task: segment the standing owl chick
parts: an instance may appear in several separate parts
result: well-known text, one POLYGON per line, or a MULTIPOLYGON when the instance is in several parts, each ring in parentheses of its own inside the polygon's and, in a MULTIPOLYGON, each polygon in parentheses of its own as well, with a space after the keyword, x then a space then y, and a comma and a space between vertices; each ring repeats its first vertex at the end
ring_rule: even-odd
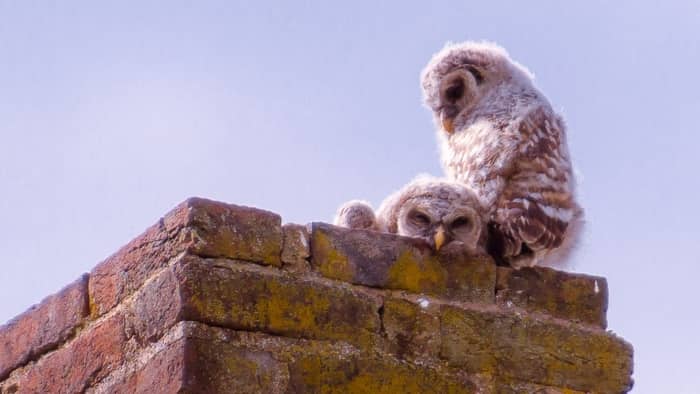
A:
POLYGON ((377 212, 377 226, 380 231, 424 239, 436 251, 453 242, 461 243, 472 254, 485 254, 485 223, 482 206, 477 195, 465 185, 454 181, 424 177, 420 177, 411 182, 384 200, 377 212))
POLYGON ((459 44, 449 44, 432 58, 422 73, 421 82, 425 105, 432 110, 441 146, 441 162, 449 178, 461 182, 477 192, 488 212, 489 230, 489 252, 500 262, 515 266, 552 265, 554 259, 563 259, 562 252, 570 249, 582 219, 582 211, 574 198, 574 182, 563 120, 553 111, 546 98, 533 84, 533 76, 527 69, 511 59, 503 48, 491 43, 466 42, 459 44))

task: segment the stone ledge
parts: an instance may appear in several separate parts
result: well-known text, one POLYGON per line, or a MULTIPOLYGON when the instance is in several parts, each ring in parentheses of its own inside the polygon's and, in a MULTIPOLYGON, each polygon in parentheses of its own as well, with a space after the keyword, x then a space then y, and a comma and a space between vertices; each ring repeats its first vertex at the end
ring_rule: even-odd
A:
POLYGON ((606 278, 586 275, 567 273, 544 267, 527 267, 517 270, 500 266, 498 270, 496 289, 496 299, 498 303, 508 308, 514 306, 523 308, 529 311, 546 313, 560 318, 606 328, 607 324, 606 320, 608 289, 606 278))
POLYGON ((389 393, 406 392, 475 393, 521 393, 525 392, 583 394, 579 391, 512 380, 495 379, 484 375, 471 375, 449 370, 446 366, 436 365, 419 367, 399 361, 382 353, 364 351, 344 343, 321 342, 271 336, 267 334, 238 331, 208 326, 197 322, 183 321, 172 327, 162 340, 146 349, 136 358, 86 392, 95 394, 120 392, 149 393, 156 387, 163 393, 218 392, 257 392, 264 393, 313 392, 334 392, 389 393))
POLYGON ((491 258, 487 256, 468 256, 458 253, 445 253, 436 256, 422 240, 365 230, 351 230, 322 223, 313 223, 311 237, 311 257, 312 267, 325 277, 365 286, 389 289, 405 290, 417 293, 424 293, 457 300, 493 303, 495 295, 496 267, 491 258))
MULTIPOLYGON (((66 391, 81 391, 104 386, 132 357, 141 357, 184 320, 235 330, 253 331, 282 340, 349 346, 360 353, 375 352, 385 358, 379 365, 367 358, 355 359, 352 371, 371 366, 360 374, 370 388, 387 362, 410 366, 413 376, 422 368, 440 371, 441 377, 460 376, 466 387, 483 387, 484 392, 517 392, 524 386, 555 392, 624 392, 632 386, 632 347, 604 331, 607 302, 606 279, 536 267, 517 270, 496 267, 488 256, 471 256, 446 248, 436 256, 419 240, 369 231, 344 229, 320 222, 307 226, 289 224, 282 226, 280 216, 269 212, 196 198, 184 201, 148 230, 71 285, 0 328, 0 393, 41 392, 60 387, 66 391)), ((194 361, 182 347, 172 347, 149 365, 150 373, 134 379, 140 382, 158 382, 163 368, 185 368, 194 361)), ((233 352, 230 362, 241 367, 261 360, 233 352)), ((274 379, 291 379, 290 364, 274 379)), ((353 388, 354 378, 337 387, 353 388)), ((342 361, 323 360, 342 369, 342 361)), ((301 369, 311 371, 316 360, 301 369)), ((326 378, 313 378, 316 385, 326 378)), ((308 382, 303 376, 295 382, 308 382)))
POLYGON ((279 215, 262 210, 217 202, 199 198, 190 198, 165 215, 159 222, 104 261, 97 265, 91 272, 89 285, 91 313, 95 317, 104 314, 137 289, 154 273, 165 267, 172 258, 185 251, 205 257, 221 257, 244 260, 277 266, 281 265, 280 257, 282 245, 281 219, 279 215))
POLYGON ((475 393, 479 387, 469 376, 441 369, 423 368, 400 362, 390 357, 374 352, 363 351, 345 343, 322 342, 272 336, 260 333, 244 332, 208 326, 200 323, 185 321, 173 327, 159 346, 152 347, 144 364, 122 370, 109 377, 88 392, 99 393, 125 392, 142 393, 152 392, 153 387, 163 388, 163 392, 205 392, 209 393, 238 392, 262 393, 351 392, 381 393, 418 392, 475 393))

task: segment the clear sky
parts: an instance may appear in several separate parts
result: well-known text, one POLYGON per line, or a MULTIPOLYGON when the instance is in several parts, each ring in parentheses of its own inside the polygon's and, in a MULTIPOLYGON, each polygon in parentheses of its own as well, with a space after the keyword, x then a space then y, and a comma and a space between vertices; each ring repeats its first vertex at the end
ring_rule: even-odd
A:
POLYGON ((608 277, 610 289, 609 328, 635 345, 635 393, 699 393, 697 357, 700 351, 698 305, 699 254, 691 246, 700 244, 698 221, 700 149, 700 1, 670 1, 406 2, 348 1, 332 5, 327 2, 166 2, 18 1, 0 0, 0 291, 0 322, 5 321, 86 272, 185 198, 199 196, 273 210, 289 222, 329 221, 340 202, 359 197, 376 203, 420 172, 441 174, 430 112, 421 106, 418 74, 426 62, 447 40, 484 39, 498 42, 536 74, 536 83, 568 121, 570 149, 579 173, 581 203, 587 211, 588 229, 576 259, 576 270, 608 277))

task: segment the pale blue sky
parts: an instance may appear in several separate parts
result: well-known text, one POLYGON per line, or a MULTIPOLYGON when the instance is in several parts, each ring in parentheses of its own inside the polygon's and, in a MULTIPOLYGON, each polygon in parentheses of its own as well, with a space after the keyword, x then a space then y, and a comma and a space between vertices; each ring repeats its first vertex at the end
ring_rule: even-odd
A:
POLYGON ((330 221, 337 205, 350 198, 365 198, 375 203, 420 172, 441 174, 430 115, 421 105, 418 74, 431 55, 448 40, 485 39, 496 41, 535 73, 537 83, 568 121, 570 149, 580 176, 580 196, 590 223, 577 259, 577 270, 606 276, 610 286, 609 327, 635 345, 635 393, 696 393, 700 326, 696 299, 700 270, 698 219, 700 148, 697 117, 700 111, 700 1, 463 2, 389 2, 355 1, 332 5, 322 2, 166 2, 12 1, 0 0, 0 257, 3 273, 0 288, 0 322, 5 321, 79 276, 134 237, 184 198, 196 195, 280 212, 286 222, 330 221))

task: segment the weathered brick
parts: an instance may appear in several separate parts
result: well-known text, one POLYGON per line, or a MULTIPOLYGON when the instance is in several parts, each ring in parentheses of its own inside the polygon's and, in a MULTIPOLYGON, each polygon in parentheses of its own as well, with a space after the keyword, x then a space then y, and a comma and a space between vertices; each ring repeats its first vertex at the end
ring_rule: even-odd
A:
POLYGON ((280 266, 280 259, 282 239, 281 218, 276 214, 256 209, 228 204, 197 198, 191 198, 182 203, 167 214, 155 225, 94 268, 91 273, 89 287, 92 316, 99 316, 111 309, 141 286, 152 275, 162 269, 175 257, 184 251, 206 257, 224 257, 280 266))
POLYGON ((3 391, 10 393, 45 393, 60 392, 71 393, 82 392, 93 383, 105 377, 129 356, 129 348, 124 329, 124 316, 120 314, 115 314, 83 331, 72 341, 60 348, 44 356, 35 363, 12 375, 7 381, 3 382, 3 391))
POLYGON ((150 228, 95 267, 91 270, 89 285, 90 309, 93 317, 101 316, 116 306, 122 300, 132 294, 154 273, 165 267, 184 247, 177 239, 182 229, 181 225, 185 211, 183 207, 178 207, 150 228))
POLYGON ((586 394, 585 392, 564 388, 553 387, 521 382, 512 382, 502 381, 496 383, 495 392, 497 394, 518 394, 525 393, 548 394, 586 394))
POLYGON ((411 302, 405 299, 391 298, 386 298, 383 307, 383 315, 382 324, 387 341, 388 351, 400 359, 437 358, 440 348, 440 330, 439 305, 430 303, 427 299, 422 299, 411 302))
POLYGON ((309 264, 308 260, 310 256, 309 240, 310 236, 308 227, 296 224, 286 224, 282 226, 283 236, 283 245, 281 257, 285 269, 295 272, 305 272, 309 270, 309 264))
POLYGON ((577 321, 605 328, 608 294, 607 282, 605 278, 557 271, 547 267, 527 267, 517 270, 499 266, 497 278, 497 289, 496 298, 499 303, 507 307, 516 306, 531 311, 543 312, 566 320, 577 321))
POLYGON ((138 291, 133 301, 124 312, 127 316, 127 332, 132 335, 144 346, 160 338, 166 330, 181 320, 183 306, 179 294, 179 283, 171 267, 170 268, 162 271, 138 291))
MULTIPOLYGON (((99 384, 86 390, 87 394, 128 393, 138 394, 163 393, 183 393, 185 385, 185 376, 183 372, 186 366, 185 349, 185 338, 181 337, 174 341, 158 345, 158 351, 145 361, 144 365, 140 365, 136 368, 131 368, 124 373, 118 371, 102 380, 99 384)), ((132 359, 142 358, 149 355, 139 354, 132 359)), ((152 349, 145 349, 142 353, 152 352, 152 349)))
POLYGON ((632 347, 622 340, 604 331, 573 324, 564 324, 548 319, 499 311, 483 310, 469 310, 444 304, 441 308, 441 356, 452 366, 461 368, 468 372, 485 372, 511 379, 558 387, 564 387, 582 391, 605 392, 625 392, 631 388, 632 358, 632 347))
MULTIPOLYGON (((244 348, 234 343, 225 343, 216 338, 217 329, 212 329, 214 335, 205 339, 189 336, 185 332, 180 339, 160 346, 158 352, 154 354, 139 368, 131 368, 126 375, 107 379, 95 389, 88 392, 101 393, 219 393, 281 393, 280 386, 286 386, 287 376, 286 365, 275 360, 272 354, 268 352, 244 348)), ((209 329, 205 326, 198 331, 209 329)), ((152 352, 149 348, 143 352, 152 352)))
POLYGON ((341 286, 333 286, 309 280, 302 280, 284 272, 228 260, 205 261, 195 258, 185 258, 174 267, 180 286, 180 295, 183 307, 182 318, 230 328, 246 330, 257 330, 279 335, 309 338, 346 340, 352 343, 369 345, 380 328, 378 310, 381 304, 381 299, 341 286))
POLYGON ((192 229, 190 252, 203 257, 217 257, 244 260, 277 266, 281 266, 282 233, 280 216, 271 212, 254 208, 222 203, 198 198, 194 198, 186 201, 189 212, 186 225, 192 229))
POLYGON ((168 393, 262 392, 267 393, 343 393, 347 392, 374 393, 422 392, 463 393, 490 392, 484 391, 479 379, 436 366, 419 367, 370 351, 363 351, 341 342, 307 340, 273 336, 261 333, 243 332, 208 326, 197 322, 185 321, 173 326, 159 345, 153 346, 134 359, 147 358, 142 365, 132 365, 125 374, 122 370, 107 378, 91 392, 100 393, 123 392, 147 393, 157 387, 159 392, 168 393))
POLYGON ((488 256, 467 256, 464 251, 447 253, 433 254, 428 245, 421 240, 366 230, 352 230, 323 223, 313 223, 311 236, 312 266, 324 276, 356 284, 374 287, 405 290, 417 293, 426 293, 466 301, 494 302, 496 274, 496 266, 488 256))
POLYGON ((44 353, 58 346, 74 335, 75 331, 84 321, 88 314, 88 300, 87 293, 88 275, 86 274, 57 293, 48 297, 22 314, 0 327, 0 381, 8 376, 13 369, 39 357, 44 353))
POLYGON ((0 328, 0 383, 0 393, 59 392, 192 392, 495 392, 499 393, 534 392, 552 393, 625 392, 632 387, 632 346, 604 330, 608 287, 604 279, 560 272, 543 268, 497 269, 489 257, 471 256, 452 243, 435 253, 421 240, 362 230, 350 230, 317 223, 310 229, 294 224, 280 226, 280 217, 268 212, 192 198, 173 210, 145 233, 97 267, 87 276, 0 328))
POLYGON ((275 355, 269 352, 242 347, 235 344, 225 344, 219 341, 208 339, 188 338, 185 347, 185 380, 188 386, 183 392, 194 393, 222 393, 226 392, 241 393, 283 393, 282 387, 286 385, 288 377, 287 365, 276 360, 275 355))
POLYGON ((410 393, 472 393, 483 392, 472 382, 444 372, 440 373, 433 370, 395 361, 388 358, 374 357, 351 356, 346 358, 326 357, 318 354, 306 354, 289 364, 289 391, 300 393, 375 393, 379 394, 410 393))

